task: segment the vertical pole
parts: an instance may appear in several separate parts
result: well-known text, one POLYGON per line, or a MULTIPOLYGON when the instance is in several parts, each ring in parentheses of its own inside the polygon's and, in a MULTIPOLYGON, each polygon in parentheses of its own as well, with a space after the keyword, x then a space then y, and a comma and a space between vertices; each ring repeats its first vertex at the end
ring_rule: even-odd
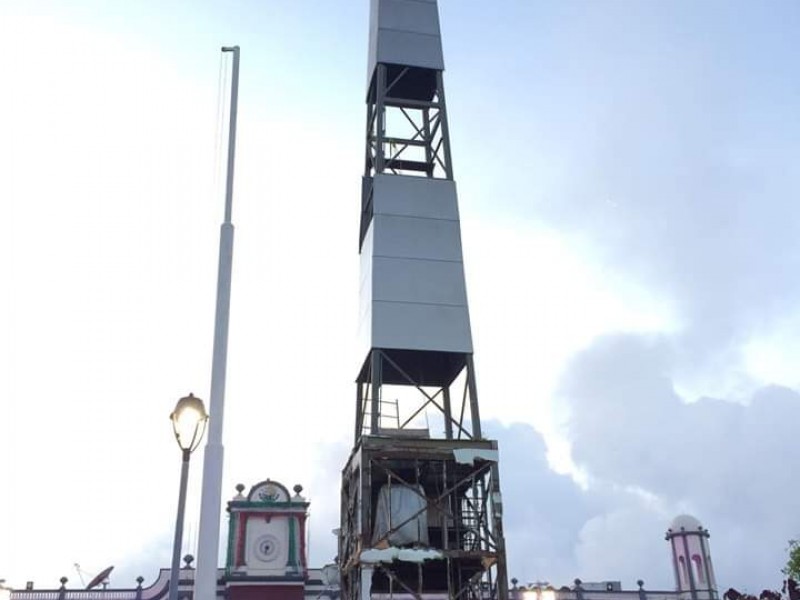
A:
POLYGON ((432 150, 432 146, 433 142, 431 134, 430 119, 430 108, 424 108, 422 112, 424 138, 425 144, 425 159, 427 167, 426 174, 429 178, 433 177, 433 173, 435 165, 432 150))
POLYGON ((357 381, 357 391, 356 414, 355 423, 354 444, 357 444, 363 429, 363 390, 361 381, 357 381))
POLYGON ((449 387, 446 386, 442 388, 444 409, 445 431, 446 439, 453 439, 453 422, 449 387))
POLYGON ((226 188, 224 221, 221 225, 211 386, 210 400, 209 433, 205 447, 197 566, 194 597, 198 600, 216 600, 221 506, 221 494, 224 450, 222 439, 230 305, 233 244, 234 227, 231 222, 238 99, 239 59, 239 46, 221 48, 223 52, 233 52, 233 58, 226 188))
POLYGON ((180 567, 180 556, 182 548, 182 543, 185 507, 188 478, 189 463, 191 451, 188 449, 182 449, 182 459, 180 480, 178 505, 174 537, 172 560, 170 572, 170 580, 169 585, 168 600, 177 600, 178 596, 179 577, 180 567))
POLYGON ((370 431, 371 435, 376 435, 379 433, 380 421, 380 397, 382 374, 382 355, 380 350, 373 349, 371 355, 371 414, 371 422, 370 431))
POLYGON ((437 81, 437 93, 440 106, 439 119, 442 130, 443 144, 443 148, 445 157, 446 169, 446 178, 450 180, 454 179, 450 147, 449 128, 447 114, 443 80, 442 72, 438 70, 436 75, 437 81))
POLYGON ((383 173, 385 166, 384 140, 385 134, 385 124, 386 108, 385 104, 386 86, 386 65, 379 63, 376 68, 376 95, 375 110, 377 111, 376 118, 376 148, 375 173, 383 173))
POLYGON ((477 390, 473 358, 471 354, 466 355, 467 377, 467 383, 469 391, 470 413, 472 424, 473 439, 482 439, 481 427, 478 403, 477 390))

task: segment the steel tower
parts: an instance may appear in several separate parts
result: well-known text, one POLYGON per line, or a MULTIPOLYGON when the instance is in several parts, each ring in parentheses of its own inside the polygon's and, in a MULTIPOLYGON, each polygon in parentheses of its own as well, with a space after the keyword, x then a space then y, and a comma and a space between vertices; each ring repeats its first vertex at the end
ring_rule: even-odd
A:
POLYGON ((508 599, 497 443, 482 437, 463 264, 456 190, 453 174, 443 78, 444 65, 436 0, 372 0, 370 17, 365 170, 363 178, 359 243, 361 262, 360 339, 364 358, 357 377, 354 447, 342 474, 339 556, 343 599, 352 600, 384 598, 508 599))

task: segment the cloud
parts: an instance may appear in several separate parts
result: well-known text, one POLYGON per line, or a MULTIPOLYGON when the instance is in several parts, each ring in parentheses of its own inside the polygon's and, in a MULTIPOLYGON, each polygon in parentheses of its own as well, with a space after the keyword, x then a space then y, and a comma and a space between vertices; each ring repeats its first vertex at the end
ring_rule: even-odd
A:
POLYGON ((498 440, 500 452, 500 478, 504 501, 504 529, 506 534, 509 577, 516 577, 525 582, 537 579, 545 579, 560 584, 570 581, 576 577, 577 565, 574 554, 582 523, 596 513, 596 509, 578 486, 569 476, 556 473, 549 467, 546 456, 546 446, 542 437, 534 428, 526 424, 516 423, 506 427, 494 421, 485 424, 486 434, 498 440))
MULTIPOLYGON (((770 386, 757 390, 745 405, 714 398, 703 398, 689 405, 673 390, 674 348, 665 337, 620 335, 603 337, 575 358, 563 381, 560 398, 568 404, 571 414, 567 427, 574 461, 597 484, 638 491, 660 508, 648 509, 654 516, 669 508, 674 513, 688 511, 695 514, 710 530, 719 549, 713 554, 721 586, 748 587, 777 585, 785 541, 800 529, 794 498, 800 493, 800 485, 790 466, 800 462, 800 448, 796 443, 796 425, 800 420, 800 394, 784 387, 770 386)), ((620 521, 635 531, 635 522, 647 519, 641 515, 626 520, 621 514, 585 527, 584 534, 590 537, 620 521)), ((619 556, 620 564, 633 555, 623 544, 608 543, 607 554, 619 556)), ((584 541, 585 554, 592 545, 584 541)))

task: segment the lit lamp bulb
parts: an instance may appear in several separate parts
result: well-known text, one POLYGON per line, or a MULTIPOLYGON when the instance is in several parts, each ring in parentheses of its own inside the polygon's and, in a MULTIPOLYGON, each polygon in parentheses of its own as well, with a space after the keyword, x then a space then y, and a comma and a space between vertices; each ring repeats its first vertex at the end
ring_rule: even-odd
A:
POLYGON ((172 421, 174 434, 179 447, 185 451, 191 452, 199 445, 204 433, 208 418, 202 400, 191 395, 180 399, 170 417, 172 421))

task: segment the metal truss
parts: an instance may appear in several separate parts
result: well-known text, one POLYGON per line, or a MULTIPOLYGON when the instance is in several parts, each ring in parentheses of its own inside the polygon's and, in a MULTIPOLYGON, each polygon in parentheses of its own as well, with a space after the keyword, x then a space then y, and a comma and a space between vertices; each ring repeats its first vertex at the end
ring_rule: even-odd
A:
POLYGON ((441 72, 396 65, 378 64, 368 99, 365 177, 370 177, 378 173, 386 173, 453 179, 446 106, 441 72))
POLYGON ((482 451, 497 450, 496 442, 484 440, 402 440, 365 436, 354 451, 343 473, 342 524, 339 552, 343 598, 362 598, 362 578, 369 577, 370 599, 402 599, 495 600, 507 598, 506 568, 498 469, 496 460, 478 460, 466 463, 456 462, 453 450, 482 451), (361 562, 361 552, 365 549, 390 547, 389 541, 393 534, 424 513, 429 545, 438 552, 437 558, 420 562, 361 562), (391 524, 385 532, 374 531, 379 490, 399 486, 412 491, 421 499, 419 510, 391 524))
POLYGON ((428 409, 432 409, 441 419, 444 439, 481 439, 481 430, 476 381, 472 356, 463 354, 399 351, 373 349, 357 381, 355 441, 363 434, 378 435, 392 429, 392 433, 412 430, 414 421, 428 409), (400 415, 399 400, 385 399, 384 388, 387 384, 417 391, 412 394, 405 394, 405 414, 400 415), (395 427, 386 427, 387 406, 394 406, 395 427), (420 366, 421 360, 427 364, 420 366))

